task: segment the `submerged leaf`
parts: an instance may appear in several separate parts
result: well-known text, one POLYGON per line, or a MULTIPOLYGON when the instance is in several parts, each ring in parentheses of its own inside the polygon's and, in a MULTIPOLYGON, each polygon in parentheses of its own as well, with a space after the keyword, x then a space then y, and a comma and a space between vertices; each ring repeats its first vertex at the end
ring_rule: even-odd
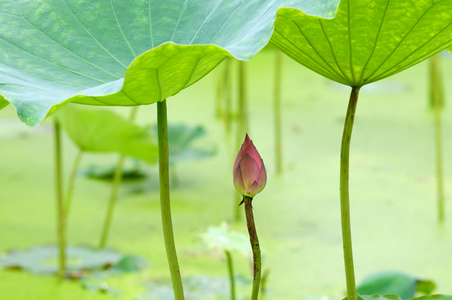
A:
POLYGON ((275 23, 275 29, 271 41, 285 53, 297 62, 330 79, 349 86, 359 86, 385 78, 410 67, 424 60, 452 44, 452 1, 410 0, 397 1, 383 0, 342 0, 340 4, 335 18, 330 20, 310 17, 298 10, 291 8, 285 8, 278 11, 275 23))
MULTIPOLYGON (((16 1, 0 0, 0 75, 2 79, 0 94, 17 109, 19 118, 29 125, 36 125, 66 102, 99 105, 140 105, 161 101, 198 81, 229 55, 242 60, 249 60, 269 42, 277 9, 284 6, 296 7, 308 13, 325 17, 333 17, 339 0, 307 0, 294 3, 290 0, 268 1, 264 0, 242 1, 178 0, 169 1, 151 0, 20 0, 16 1)), ((6 104, 0 100, 0 108, 6 104)))

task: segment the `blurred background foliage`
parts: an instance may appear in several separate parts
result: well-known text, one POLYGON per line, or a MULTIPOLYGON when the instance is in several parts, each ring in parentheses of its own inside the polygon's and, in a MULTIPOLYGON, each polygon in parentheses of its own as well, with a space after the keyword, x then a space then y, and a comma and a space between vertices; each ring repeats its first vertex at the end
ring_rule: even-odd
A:
MULTIPOLYGON (((266 165, 269 175, 267 187, 254 204, 256 222, 263 252, 264 266, 269 269, 266 299, 339 299, 345 295, 338 194, 340 137, 349 89, 329 81, 301 67, 284 56, 282 60, 282 116, 283 174, 277 175, 274 154, 272 80, 274 49, 268 49, 246 64, 248 130, 266 165)), ((352 224, 358 224, 353 230, 357 283, 365 282, 367 275, 384 270, 398 270, 414 278, 432 280, 436 285, 436 293, 452 294, 452 283, 449 270, 452 265, 452 226, 447 217, 452 211, 446 201, 444 226, 437 226, 434 133, 428 97, 428 61, 416 67, 362 89, 351 150, 351 179, 352 224)), ((107 251, 117 253, 114 261, 85 268, 80 280, 60 282, 52 276, 37 276, 25 271, 6 269, 12 255, 56 244, 55 222, 52 126, 49 119, 36 128, 26 127, 17 120, 11 106, 0 111, 0 229, 0 296, 7 299, 170 299, 171 290, 161 232, 157 168, 152 164, 140 163, 136 151, 126 162, 123 173, 140 180, 124 180, 119 190, 107 251), (131 255, 136 258, 122 263, 127 271, 117 272, 119 259, 131 255)), ((203 243, 200 237, 211 226, 234 219, 232 172, 233 157, 238 148, 234 141, 237 111, 238 63, 231 61, 231 100, 229 107, 233 134, 229 139, 224 120, 219 117, 215 94, 225 63, 197 84, 180 93, 168 103, 170 124, 174 134, 169 143, 178 178, 173 180, 172 199, 174 228, 182 273, 190 299, 227 299, 229 290, 224 255, 203 243)), ((72 247, 86 247, 85 255, 97 247, 110 190, 110 181, 94 181, 84 176, 77 176, 68 228, 68 244, 72 247)), ((452 55, 442 52, 441 63, 446 98, 443 113, 444 180, 446 197, 451 195, 452 181, 451 159, 448 155, 452 146, 452 112, 447 82, 452 80, 452 55)), ((111 178, 119 153, 93 154, 86 151, 80 164, 79 175, 86 174, 96 177, 111 178)), ((239 299, 244 299, 249 289, 251 271, 249 257, 233 252, 239 299)), ((154 137, 155 105, 139 107, 133 126, 139 136, 154 137)), ((65 179, 70 176, 71 167, 80 147, 68 133, 63 139, 65 179)), ((128 119, 130 108, 103 108, 104 113, 124 120, 128 119)), ((245 233, 242 221, 230 224, 232 230, 245 233)), ((92 107, 77 106, 88 114, 99 112, 92 107)), ((45 265, 55 265, 56 261, 46 258, 45 265)), ((93 143, 102 139, 95 133, 93 143)), ((98 126, 107 127, 106 119, 98 126)), ((88 130, 80 136, 88 137, 88 130)))

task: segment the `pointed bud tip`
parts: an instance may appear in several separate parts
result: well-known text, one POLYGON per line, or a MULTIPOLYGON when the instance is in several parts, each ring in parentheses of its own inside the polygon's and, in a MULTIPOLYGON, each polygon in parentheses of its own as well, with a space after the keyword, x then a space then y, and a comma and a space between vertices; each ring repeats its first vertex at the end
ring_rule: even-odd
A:
POLYGON ((254 197, 258 193, 262 191, 266 184, 267 177, 265 167, 263 161, 247 132, 245 138, 245 139, 235 161, 233 169, 233 174, 234 184, 238 192, 243 195, 250 197, 254 197))

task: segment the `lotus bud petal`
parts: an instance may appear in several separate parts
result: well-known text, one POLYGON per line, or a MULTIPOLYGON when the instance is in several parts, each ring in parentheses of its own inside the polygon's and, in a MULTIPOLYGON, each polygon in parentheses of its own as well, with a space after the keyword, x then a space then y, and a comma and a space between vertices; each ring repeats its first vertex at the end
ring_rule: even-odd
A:
POLYGON ((267 179, 266 170, 263 161, 254 145, 248 135, 246 134, 245 140, 240 149, 234 164, 233 171, 233 179, 234 185, 238 192, 244 196, 252 198, 263 190, 266 184, 267 179))

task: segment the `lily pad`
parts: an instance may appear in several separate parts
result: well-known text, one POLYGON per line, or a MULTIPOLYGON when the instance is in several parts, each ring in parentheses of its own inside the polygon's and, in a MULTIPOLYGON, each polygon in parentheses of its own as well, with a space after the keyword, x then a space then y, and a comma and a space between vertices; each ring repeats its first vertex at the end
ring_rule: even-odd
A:
MULTIPOLYGON (((108 166, 90 165, 81 169, 77 173, 80 175, 93 179, 108 181, 113 181, 117 166, 116 164, 106 165, 108 166)), ((127 163, 130 160, 126 160, 126 165, 122 169, 122 181, 130 182, 143 180, 149 175, 141 169, 139 164, 135 163, 131 166, 127 163)))
POLYGON ((334 81, 351 86, 361 86, 385 78, 408 68, 439 52, 452 44, 452 9, 452 1, 437 1, 425 0, 413 1, 407 0, 401 1, 379 0, 342 0, 337 11, 336 18, 329 20, 310 17, 299 10, 291 8, 285 8, 278 11, 275 23, 275 29, 271 41, 292 59, 314 71, 334 81))
MULTIPOLYGON (((15 250, 11 251, 0 260, 0 267, 7 268, 22 269, 35 274, 56 274, 58 271, 58 248, 55 246, 45 246, 41 247, 35 247, 28 250, 15 250)), ((115 251, 109 250, 97 250, 89 247, 81 246, 71 246, 66 248, 67 254, 67 271, 69 275, 80 272, 101 269, 109 267, 113 265, 121 259, 121 254, 115 251)))
MULTIPOLYGON (((171 1, 149 0, 65 0, 22 0, 16 1, 0 0, 0 73, 2 80, 0 95, 16 108, 20 119, 28 125, 38 125, 47 115, 52 113, 65 103, 74 102, 83 104, 124 106, 148 104, 160 101, 191 85, 203 77, 229 55, 242 60, 249 60, 268 43, 273 30, 273 24, 278 8, 286 6, 304 10, 309 14, 325 17, 333 17, 339 0, 307 0, 294 3, 290 0, 270 1, 261 0, 240 1, 176 0, 171 1)), ((6 102, 2 98, 0 108, 5 106, 6 102)))
POLYGON ((402 300, 406 300, 414 297, 416 292, 430 293, 434 291, 435 285, 432 281, 420 280, 413 276, 402 272, 390 271, 386 271, 373 274, 365 278, 357 288, 357 292, 360 294, 394 294, 399 295, 402 300))
POLYGON ((158 158, 158 145, 152 141, 155 140, 148 131, 141 127, 126 120, 120 116, 109 110, 89 109, 73 105, 67 106, 58 113, 58 119, 68 135, 78 148, 84 151, 102 153, 115 152, 141 159, 149 164, 153 164, 157 162, 158 158))

